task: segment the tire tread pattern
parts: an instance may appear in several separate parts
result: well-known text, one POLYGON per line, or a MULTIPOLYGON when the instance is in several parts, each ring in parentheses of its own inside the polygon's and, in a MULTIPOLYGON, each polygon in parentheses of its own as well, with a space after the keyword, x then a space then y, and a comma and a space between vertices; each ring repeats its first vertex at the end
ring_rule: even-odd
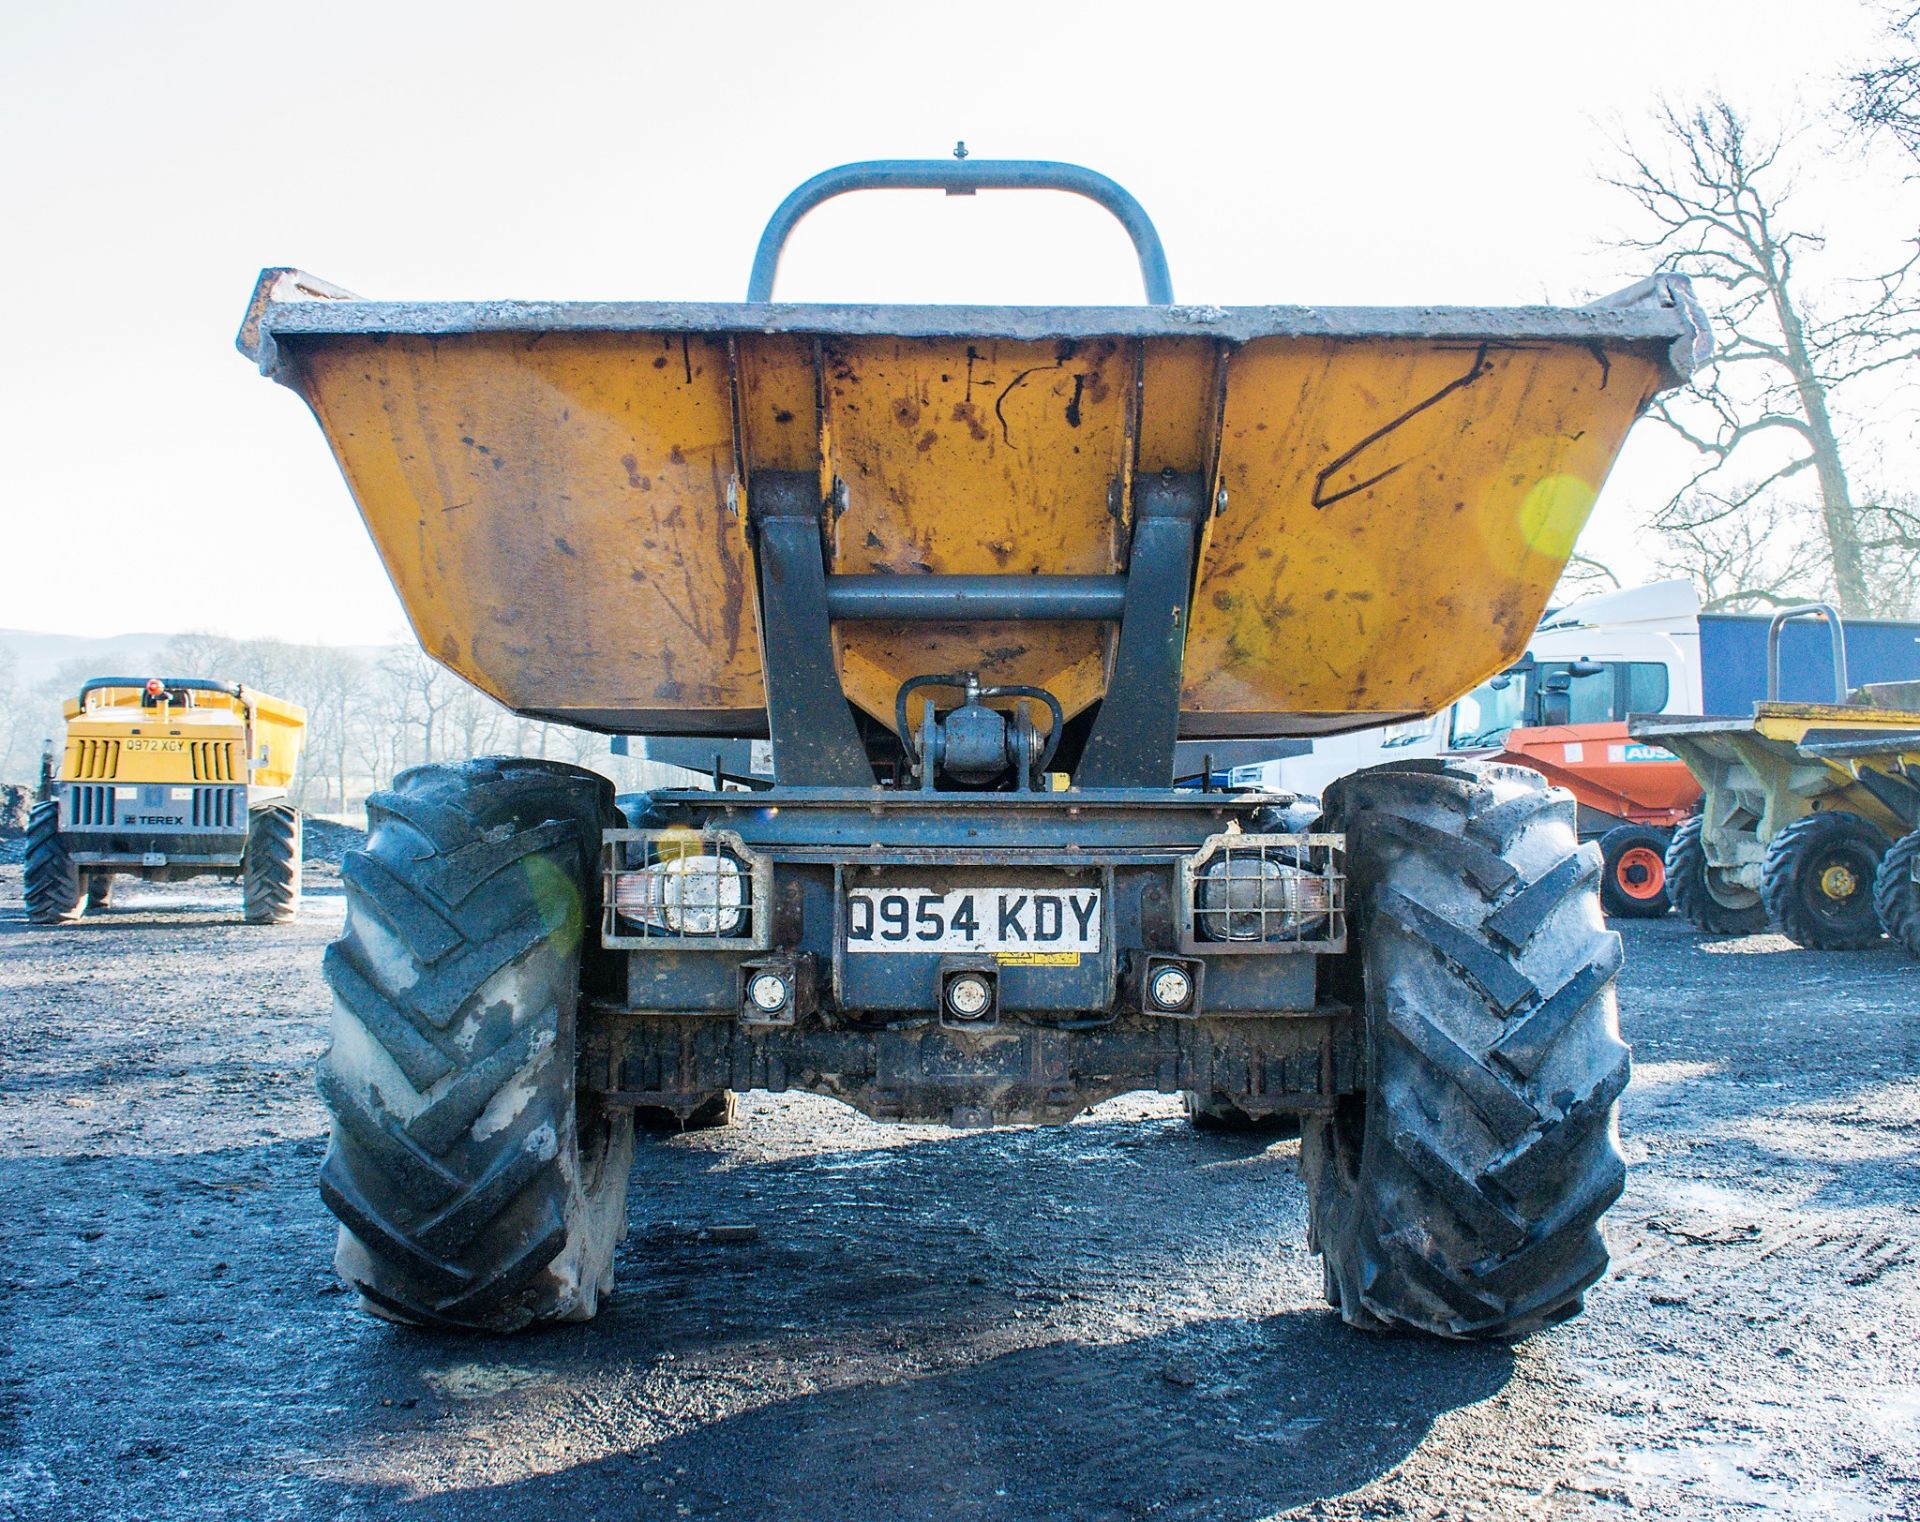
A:
POLYGON ((58 803, 51 799, 35 803, 30 810, 23 871, 23 896, 29 921, 36 924, 57 924, 79 919, 86 905, 86 885, 58 829, 58 803))
POLYGON ((1920 958, 1920 881, 1916 881, 1916 872, 1920 872, 1920 830, 1915 830, 1894 843, 1883 858, 1875 879, 1874 890, 1875 908, 1887 936, 1914 958, 1920 958))
POLYGON ((302 841, 300 815, 291 805, 276 801, 251 808, 242 862, 243 918, 248 924, 275 924, 291 922, 297 914, 301 895, 302 841))
POLYGON ((1872 881, 1863 887, 1868 899, 1858 905, 1862 912, 1852 930, 1822 923, 1803 900, 1804 875, 1812 869, 1812 858, 1837 836, 1853 836, 1856 844, 1877 845, 1881 857, 1887 848, 1884 832, 1861 816, 1840 810, 1811 813, 1783 827, 1768 844, 1762 867, 1761 896, 1770 924, 1798 946, 1824 950, 1854 950, 1870 948, 1882 938, 1879 916, 1863 912, 1871 907, 1872 881))
POLYGON ((1737 908, 1722 904, 1709 893, 1706 878, 1708 868, 1703 837, 1704 821, 1698 813, 1683 821, 1674 831, 1665 858, 1668 892, 1674 906, 1698 929, 1709 935, 1742 936, 1762 933, 1769 927, 1764 903, 1737 908))
POLYGON ((1629 1072, 1629 1052, 1619 1037, 1612 982, 1622 962, 1619 937, 1603 928, 1597 904, 1598 849, 1576 845, 1571 796, 1514 767, 1405 763, 1355 774, 1329 788, 1326 827, 1347 832, 1356 945, 1369 1021, 1369 1090, 1356 1137, 1353 1116, 1310 1119, 1302 1142, 1314 1246, 1325 1259, 1330 1300, 1353 1326, 1405 1326, 1453 1337, 1510 1340, 1573 1316, 1608 1261, 1597 1223, 1625 1183, 1612 1117, 1629 1072), (1481 855, 1497 847, 1505 872, 1488 871, 1481 855))
POLYGON ((587 1158, 579 1144, 574 1028, 582 965, 597 939, 599 830, 619 822, 610 785, 594 774, 556 763, 494 759, 413 769, 369 801, 369 838, 343 865, 349 911, 346 930, 325 955, 324 970, 336 1000, 335 1041, 317 1077, 334 1129, 319 1186, 343 1228, 338 1267, 371 1308, 394 1319, 434 1326, 496 1331, 592 1315, 611 1280, 613 1246, 623 1232, 632 1129, 630 1111, 600 1115, 601 1150, 587 1158))

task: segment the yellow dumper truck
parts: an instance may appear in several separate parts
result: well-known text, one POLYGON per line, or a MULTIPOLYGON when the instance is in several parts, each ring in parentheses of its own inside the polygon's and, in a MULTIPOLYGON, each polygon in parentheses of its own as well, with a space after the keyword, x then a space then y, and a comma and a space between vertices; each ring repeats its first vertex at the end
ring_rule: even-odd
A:
POLYGON ((1700 811, 1675 830, 1665 862, 1675 902, 1699 928, 1711 934, 1744 935, 1772 928, 1804 947, 1829 951, 1877 946, 1883 934, 1920 957, 1920 680, 1853 687, 1849 681, 1845 628, 1838 610, 1821 603, 1777 610, 1768 630, 1768 698, 1748 716, 1648 716, 1631 720, 1632 735, 1674 752, 1686 763, 1703 790, 1700 811), (1787 621, 1805 616, 1825 622, 1831 639, 1834 690, 1831 703, 1780 702, 1780 638, 1787 621))
POLYGON ((31 922, 60 923, 107 905, 116 873, 162 882, 211 875, 240 876, 247 923, 279 923, 293 918, 300 898, 301 820, 285 796, 298 762, 306 718, 304 708, 230 682, 196 678, 101 677, 87 681, 65 705, 65 748, 29 818, 23 887, 31 922))
POLYGON ((1707 328, 1684 280, 1662 276, 1577 310, 1177 306, 1152 222, 1115 182, 1071 164, 973 161, 849 164, 800 186, 769 223, 744 304, 366 301, 296 270, 265 271, 239 337, 243 351, 314 410, 426 651, 518 712, 618 734, 771 742, 772 787, 657 791, 622 813, 603 778, 542 760, 494 759, 412 769, 371 800, 367 846, 346 860, 347 927, 325 961, 336 1009, 319 1083, 333 1122, 321 1193, 341 1223, 335 1264, 370 1309, 404 1323, 499 1330, 591 1316, 612 1282, 638 1108, 694 1115, 729 1090, 814 1090, 881 1118, 972 1125, 1067 1121, 1105 1097, 1140 1088, 1189 1096, 1197 1114, 1300 1118, 1311 1230, 1330 1300, 1354 1326, 1512 1339, 1574 1314, 1607 1261, 1597 1223, 1624 1183, 1612 1116, 1629 1071, 1612 992, 1621 946, 1600 920, 1597 849, 1577 843, 1574 800, 1526 769, 1433 759, 1347 778, 1303 821, 1286 795, 1174 787, 1178 743, 1313 736, 1430 714, 1520 658, 1629 426, 1708 352, 1707 328), (1110 209, 1135 241, 1149 303, 1115 308, 786 305, 771 300, 786 233, 826 196, 885 188, 1071 191, 1110 209))

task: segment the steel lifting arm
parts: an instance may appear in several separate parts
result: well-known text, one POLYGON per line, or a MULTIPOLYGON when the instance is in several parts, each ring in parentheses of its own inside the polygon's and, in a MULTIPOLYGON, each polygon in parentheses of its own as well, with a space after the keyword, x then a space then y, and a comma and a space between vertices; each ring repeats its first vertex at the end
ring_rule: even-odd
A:
POLYGON ((787 786, 868 786, 874 776, 835 667, 820 530, 821 505, 817 476, 805 471, 762 471, 751 479, 747 501, 758 544, 761 619, 767 645, 766 680, 768 722, 777 779, 787 786))
POLYGON ((1206 480, 1201 475, 1168 473, 1140 480, 1135 489, 1135 518, 1124 602, 1110 680, 1074 777, 1082 787, 1169 787, 1173 781, 1190 598, 1198 534, 1208 503, 1206 480))
MULTIPOLYGON (((767 700, 776 776, 783 786, 865 786, 872 772, 836 669, 830 629, 835 622, 873 618, 934 619, 965 609, 968 616, 1117 621, 1113 673, 1075 776, 1079 785, 1100 788, 1167 787, 1173 782, 1186 631, 1198 529, 1207 505, 1206 482, 1201 475, 1166 473, 1141 480, 1135 490, 1135 522, 1127 573, 1111 577, 931 576, 828 576, 823 559, 818 477, 812 472, 762 471, 754 476, 747 495, 758 548, 762 622, 768 643, 767 700)), ((905 697, 920 684, 960 682, 958 677, 915 677, 899 692, 896 728, 909 757, 915 749, 906 725, 905 697)), ((1064 723, 1057 700, 1035 688, 995 688, 1044 698, 1055 713, 1047 755, 1057 748, 1064 723)))

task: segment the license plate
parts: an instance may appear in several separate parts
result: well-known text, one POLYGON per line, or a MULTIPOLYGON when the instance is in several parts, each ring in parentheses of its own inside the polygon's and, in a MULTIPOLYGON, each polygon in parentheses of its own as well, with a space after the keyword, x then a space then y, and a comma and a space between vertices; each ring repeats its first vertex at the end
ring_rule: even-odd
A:
POLYGON ((142 866, 152 867, 163 866, 167 864, 167 857, 165 853, 152 851, 143 853, 142 866))
POLYGON ((981 887, 946 891, 916 888, 849 888, 846 906, 846 947, 849 952, 946 952, 1078 954, 1101 949, 1101 891, 1097 888, 1034 889, 1029 887, 981 887))

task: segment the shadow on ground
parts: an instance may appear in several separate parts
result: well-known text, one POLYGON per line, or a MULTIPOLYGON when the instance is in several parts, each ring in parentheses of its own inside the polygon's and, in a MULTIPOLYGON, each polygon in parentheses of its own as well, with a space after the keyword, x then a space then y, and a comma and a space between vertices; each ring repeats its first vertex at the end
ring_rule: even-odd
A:
POLYGON ((1513 1354, 1498 1347, 1452 1347, 1352 1333, 1321 1312, 1294 1311, 1261 1320, 1195 1323, 1173 1332, 1109 1344, 1070 1342, 1022 1348, 961 1366, 789 1396, 625 1452, 516 1481, 423 1498, 407 1511, 427 1518, 589 1516, 623 1497, 635 1514, 814 1519, 900 1518, 1256 1518, 1352 1489, 1389 1471, 1412 1451, 1443 1412, 1492 1396, 1507 1382, 1513 1354))
MULTIPOLYGON (((1142 1117, 962 1136, 871 1127, 822 1100, 756 1100, 731 1132, 685 1137, 643 1148, 618 1265, 621 1290, 592 1325, 496 1341, 401 1331, 354 1314, 327 1267, 333 1229, 313 1187, 324 1140, 307 1075, 326 1000, 315 975, 324 917, 296 927, 147 926, 108 916, 125 937, 0 930, 0 958, 11 958, 0 1099, 13 1107, 11 1155, 0 1156, 0 1515, 113 1518, 1252 1519, 1344 1494, 1392 1472, 1449 1413, 1480 1403, 1464 1433, 1424 1446, 1422 1476, 1458 1466, 1459 1496, 1504 1495, 1490 1472, 1527 1479, 1549 1462, 1541 1438, 1564 1393, 1540 1372, 1569 1346, 1606 1347, 1608 1367, 1663 1343, 1625 1319, 1616 1342, 1583 1323, 1516 1353, 1342 1328, 1322 1307, 1291 1145, 1196 1134, 1159 1104, 1142 1117)), ((1880 1092, 1920 1067, 1919 966, 1889 957, 1701 947, 1665 926, 1633 932, 1623 1019, 1648 1069, 1678 1075, 1628 1093, 1629 1136, 1652 1151, 1638 1179, 1642 1211, 1660 1213, 1631 1303, 1614 1287, 1611 1315, 1652 1319, 1661 1338, 1693 1312, 1669 1302, 1726 1275, 1720 1259, 1677 1279, 1653 1249, 1732 1227, 1702 1206, 1698 1222, 1649 1185, 1686 1197, 1787 1168, 1791 1155, 1826 1139, 1818 1161, 1801 1158, 1793 1189, 1889 1210, 1911 1191, 1910 1112, 1880 1092)), ((1646 1384, 1685 1411, 1692 1347, 1729 1355, 1699 1332, 1674 1353, 1675 1384, 1646 1384)), ((1899 1272, 1888 1255, 1804 1261, 1831 1275, 1899 1272)))
POLYGON ((1152 1120, 958 1137, 741 1164, 729 1143, 693 1141, 642 1150, 620 1299, 594 1324, 503 1344, 392 1332, 359 1353, 373 1383, 413 1393, 419 1414, 389 1428, 398 1463, 336 1492, 337 1504, 430 1517, 600 1515, 785 1518, 1254 1518, 1358 1487, 1400 1463, 1445 1412, 1495 1396, 1512 1375, 1511 1350, 1354 1333, 1318 1306, 1318 1263, 1306 1254, 1293 1148, 1197 1135, 1178 1121, 1152 1120), (485 1484, 456 1457, 464 1433, 484 1442, 496 1399, 594 1455, 550 1464, 522 1451, 518 1476, 485 1484), (711 1241, 710 1222, 757 1232, 746 1245, 711 1241))

